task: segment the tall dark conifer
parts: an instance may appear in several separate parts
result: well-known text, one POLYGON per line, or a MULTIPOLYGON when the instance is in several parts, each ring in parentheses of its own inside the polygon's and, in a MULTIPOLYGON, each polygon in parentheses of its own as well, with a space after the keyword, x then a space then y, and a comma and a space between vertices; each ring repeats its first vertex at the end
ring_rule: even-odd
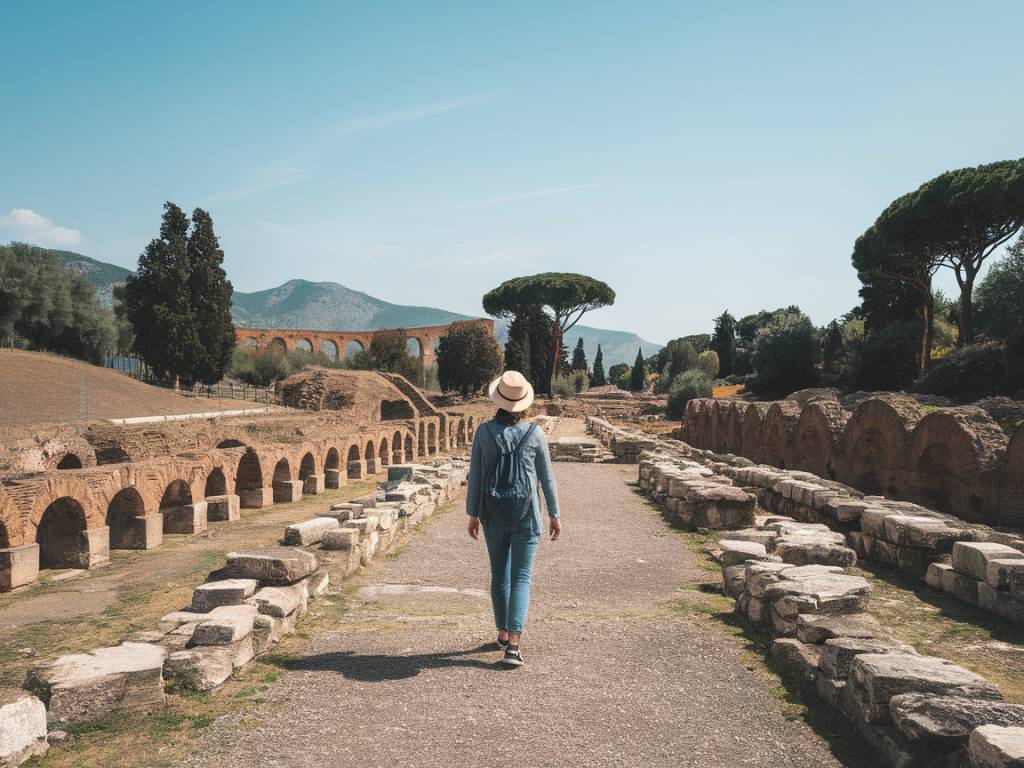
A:
POLYGON ((607 382, 603 364, 603 354, 599 343, 595 357, 593 366, 593 370, 591 378, 591 385, 595 387, 606 386, 607 382))
POLYGON ((206 211, 196 207, 192 215, 192 231, 188 239, 187 256, 189 271, 188 292, 197 344, 193 348, 189 379, 206 383, 219 381, 228 367, 235 344, 235 332, 231 316, 232 286, 222 266, 224 255, 214 231, 212 219, 206 211))
POLYGON ((644 360, 642 352, 642 348, 639 348, 631 373, 630 384, 631 391, 641 391, 645 388, 646 382, 644 360))
POLYGON ((582 337, 580 337, 573 352, 571 368, 574 371, 580 370, 584 371, 588 370, 588 364, 584 348, 584 343, 582 337))

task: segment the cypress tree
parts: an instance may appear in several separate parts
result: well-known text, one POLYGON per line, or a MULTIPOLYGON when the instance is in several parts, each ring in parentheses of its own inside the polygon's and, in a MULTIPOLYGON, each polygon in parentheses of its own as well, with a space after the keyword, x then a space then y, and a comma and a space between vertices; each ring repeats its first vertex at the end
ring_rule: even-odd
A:
POLYGON ((630 385, 631 391, 642 391, 645 387, 646 382, 645 377, 645 373, 644 360, 642 352, 642 347, 638 351, 631 373, 630 385))
POLYGON ((709 348, 717 353, 719 360, 719 376, 724 377, 731 375, 734 371, 734 365, 736 349, 735 318, 726 310, 719 317, 715 318, 715 331, 710 343, 709 348))
POLYGON ((166 202, 164 208, 159 237, 151 241, 140 256, 136 272, 127 278, 124 291, 125 312, 135 332, 134 349, 158 378, 168 380, 189 374, 191 353, 196 344, 189 299, 189 272, 187 260, 188 220, 184 212, 172 203, 166 202))
POLYGON ((595 357, 593 367, 593 372, 591 378, 591 383, 593 387, 605 386, 607 381, 603 365, 603 354, 599 343, 595 357))
POLYGON ((235 343, 235 332, 231 316, 232 286, 222 266, 224 255, 214 231, 212 219, 206 211, 196 207, 192 215, 192 228, 187 247, 187 259, 189 271, 188 291, 196 343, 194 347, 188 378, 206 383, 214 383, 222 378, 230 362, 235 343))
POLYGON ((505 347, 505 370, 517 370, 529 381, 533 382, 530 335, 527 322, 517 315, 513 320, 509 329, 509 337, 505 347))
POLYGON ((584 349, 584 345, 582 337, 580 337, 573 352, 571 368, 574 371, 581 370, 585 371, 589 368, 584 349))

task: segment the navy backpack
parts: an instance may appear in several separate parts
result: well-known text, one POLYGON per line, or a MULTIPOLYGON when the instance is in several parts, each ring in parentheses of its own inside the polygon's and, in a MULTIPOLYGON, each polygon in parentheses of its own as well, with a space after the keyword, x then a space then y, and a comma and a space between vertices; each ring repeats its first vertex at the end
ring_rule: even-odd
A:
POLYGON ((487 509, 498 522, 513 524, 522 520, 528 511, 533 492, 530 483, 526 464, 521 454, 522 448, 536 427, 532 424, 519 440, 513 442, 509 434, 519 430, 504 430, 496 434, 488 428, 488 433, 494 441, 498 456, 487 494, 487 509))

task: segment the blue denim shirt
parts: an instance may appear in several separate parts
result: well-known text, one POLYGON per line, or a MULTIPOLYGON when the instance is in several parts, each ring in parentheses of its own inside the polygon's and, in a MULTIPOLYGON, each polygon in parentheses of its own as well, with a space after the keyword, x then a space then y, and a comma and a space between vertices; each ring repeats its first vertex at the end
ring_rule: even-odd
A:
MULTIPOLYGON (((524 420, 513 426, 504 425, 492 420, 479 426, 475 434, 472 449, 470 470, 467 485, 466 509, 470 516, 481 517, 482 522, 487 523, 485 500, 487 479, 491 476, 497 462, 498 452, 490 433, 498 431, 492 425, 499 425, 503 431, 514 430, 525 433, 531 425, 524 420)), ((559 512, 556 483, 553 475, 546 434, 538 427, 533 430, 522 447, 522 456, 526 464, 529 481, 533 489, 532 508, 534 519, 534 533, 539 535, 541 531, 541 508, 538 490, 538 484, 542 487, 549 517, 559 518, 559 512)))

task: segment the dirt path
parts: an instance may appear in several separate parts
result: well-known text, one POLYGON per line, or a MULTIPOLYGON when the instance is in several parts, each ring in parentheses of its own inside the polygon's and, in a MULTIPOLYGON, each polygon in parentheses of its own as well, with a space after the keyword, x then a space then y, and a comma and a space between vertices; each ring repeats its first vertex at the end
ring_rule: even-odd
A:
POLYGON ((481 768, 507 764, 533 768, 544 766, 837 766, 822 741, 803 724, 787 720, 761 673, 747 669, 735 641, 679 610, 680 586, 696 577, 698 558, 626 484, 635 478, 636 467, 558 464, 565 531, 563 541, 542 544, 535 576, 534 599, 524 641, 525 669, 509 672, 496 666, 497 652, 486 648, 494 636, 487 593, 485 548, 464 536, 464 517, 457 509, 436 519, 396 558, 384 560, 369 571, 337 626, 311 639, 301 655, 280 660, 283 671, 255 713, 224 716, 206 729, 186 766, 213 768, 244 766, 335 767, 356 765, 481 768))

